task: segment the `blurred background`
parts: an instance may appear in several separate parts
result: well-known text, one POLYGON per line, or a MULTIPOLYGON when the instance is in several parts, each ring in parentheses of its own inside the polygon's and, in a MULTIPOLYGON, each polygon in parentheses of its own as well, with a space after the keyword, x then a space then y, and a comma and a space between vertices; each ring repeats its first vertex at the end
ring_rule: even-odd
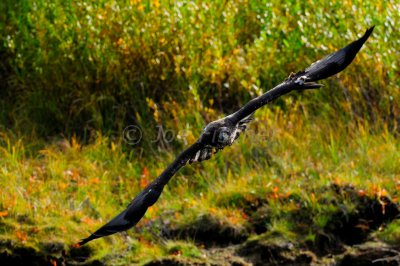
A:
POLYGON ((3 0, 0 5, 0 262, 14 263, 18 261, 55 265, 71 264, 110 265, 142 264, 155 265, 228 265, 305 263, 349 265, 349 261, 370 257, 369 261, 395 255, 370 251, 389 249, 400 240, 400 224, 397 220, 400 186, 400 72, 399 68, 400 46, 400 4, 396 1, 171 1, 156 0, 106 1, 23 1, 3 0), (160 199, 133 230, 95 241, 80 249, 71 249, 71 245, 95 230, 125 207, 136 194, 163 171, 179 152, 195 141, 207 123, 234 112, 249 100, 260 95, 283 81, 289 74, 303 69, 313 62, 357 39, 372 25, 376 26, 372 35, 351 65, 340 74, 323 82, 325 86, 319 90, 293 93, 283 96, 258 111, 247 133, 236 143, 208 161, 185 167, 171 180, 160 199))

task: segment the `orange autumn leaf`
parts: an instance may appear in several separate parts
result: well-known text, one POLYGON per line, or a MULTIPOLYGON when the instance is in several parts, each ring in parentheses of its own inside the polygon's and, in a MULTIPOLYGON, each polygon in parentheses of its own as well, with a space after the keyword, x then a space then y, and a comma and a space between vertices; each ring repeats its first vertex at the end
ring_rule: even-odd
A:
POLYGON ((63 182, 60 182, 58 185, 61 190, 63 190, 67 188, 68 186, 68 184, 63 182))
POLYGON ((337 185, 341 185, 342 182, 340 178, 338 177, 336 177, 333 182, 333 183, 337 185))
POLYGON ((150 183, 149 182, 147 179, 143 178, 141 178, 140 181, 140 186, 142 189, 146 187, 148 187, 146 186, 150 183))
POLYGON ((26 233, 21 231, 17 231, 16 234, 17 239, 23 242, 27 240, 28 238, 26 233))
POLYGON ((0 217, 5 217, 9 215, 8 211, 0 211, 0 217))
POLYGON ((50 262, 52 266, 57 266, 57 261, 52 259, 50 259, 50 262))
POLYGON ((72 174, 73 172, 72 179, 74 180, 78 180, 80 178, 80 174, 78 170, 77 169, 73 169, 72 174))
POLYGON ((153 217, 157 215, 158 211, 158 207, 154 205, 149 208, 148 209, 148 213, 150 217, 153 217))
POLYGON ((358 194, 361 198, 362 197, 366 196, 366 192, 364 190, 360 189, 358 192, 358 194))
POLYGON ((95 224, 95 221, 92 219, 86 216, 82 218, 81 221, 82 222, 87 223, 85 224, 91 225, 95 224))
POLYGON ((117 43, 118 46, 122 46, 124 44, 124 40, 121 38, 119 38, 116 43, 117 43))
POLYGON ((146 187, 149 183, 148 176, 149 178, 149 171, 147 167, 144 167, 142 171, 141 177, 140 180, 140 186, 142 189, 146 187))
POLYGON ((387 197, 388 195, 388 194, 387 190, 383 188, 384 189, 382 189, 377 193, 379 197, 387 197))
POLYGON ((98 178, 93 178, 89 180, 89 183, 92 184, 99 184, 100 183, 100 179, 98 178))
POLYGON ((64 175, 69 177, 71 180, 76 181, 79 179, 80 175, 79 171, 76 169, 69 169, 65 171, 64 170, 64 175))
POLYGON ((144 178, 150 177, 149 176, 149 171, 147 167, 144 167, 142 171, 141 177, 144 178))
POLYGON ((215 208, 211 207, 210 209, 209 207, 209 212, 213 214, 219 213, 217 212, 219 211, 215 208))
POLYGON ((237 217, 233 215, 228 215, 227 217, 227 221, 228 220, 230 224, 236 225, 240 224, 241 219, 239 218, 241 217, 237 217))
POLYGON ((71 246, 74 248, 80 248, 82 245, 78 243, 74 244, 71 246))
POLYGON ((148 240, 142 236, 139 237, 139 242, 143 245, 148 247, 152 246, 152 243, 148 240))

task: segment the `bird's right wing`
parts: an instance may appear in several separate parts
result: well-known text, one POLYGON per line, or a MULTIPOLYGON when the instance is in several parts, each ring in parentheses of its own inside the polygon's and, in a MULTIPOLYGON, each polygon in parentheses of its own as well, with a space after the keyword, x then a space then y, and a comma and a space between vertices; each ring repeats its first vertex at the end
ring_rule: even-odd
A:
POLYGON ((178 155, 174 162, 167 167, 158 177, 139 193, 123 211, 88 237, 83 239, 74 246, 79 247, 92 240, 126 230, 134 226, 139 222, 146 212, 148 208, 152 206, 157 201, 161 194, 164 187, 176 172, 182 167, 200 150, 204 148, 202 144, 198 141, 178 155))

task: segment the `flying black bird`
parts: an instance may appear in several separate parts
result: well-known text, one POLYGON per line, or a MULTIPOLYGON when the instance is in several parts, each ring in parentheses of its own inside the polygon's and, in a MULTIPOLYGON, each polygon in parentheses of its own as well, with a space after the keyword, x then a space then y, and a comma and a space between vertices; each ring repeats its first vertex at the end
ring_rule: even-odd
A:
POLYGON ((119 214, 110 221, 88 237, 80 241, 76 246, 80 246, 94 239, 110 235, 119 232, 127 230, 137 224, 144 215, 148 208, 154 204, 160 196, 164 187, 179 169, 189 163, 198 162, 212 158, 213 154, 232 144, 246 128, 247 124, 251 121, 254 112, 261 107, 282 95, 286 94, 294 90, 316 89, 324 86, 315 82, 326 78, 338 73, 347 67, 352 61, 372 32, 374 27, 370 27, 366 32, 364 36, 341 49, 314 63, 304 70, 291 75, 283 82, 264 94, 250 101, 236 112, 222 119, 210 123, 206 126, 198 140, 192 145, 178 156, 159 176, 134 198, 124 211, 119 214))

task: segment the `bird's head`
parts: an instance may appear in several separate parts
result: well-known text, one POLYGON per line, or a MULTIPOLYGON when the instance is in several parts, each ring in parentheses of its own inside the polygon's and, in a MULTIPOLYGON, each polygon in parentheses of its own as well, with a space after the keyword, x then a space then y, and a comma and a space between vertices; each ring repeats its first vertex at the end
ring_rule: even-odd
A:
POLYGON ((210 145, 214 147, 224 147, 230 144, 231 140, 232 129, 226 125, 225 121, 223 120, 218 120, 210 123, 205 127, 200 139, 200 140, 203 144, 210 145))
POLYGON ((230 129, 230 128, 224 126, 218 129, 217 132, 216 136, 214 136, 214 141, 216 145, 220 147, 224 147, 231 144, 231 138, 232 132, 230 129))

